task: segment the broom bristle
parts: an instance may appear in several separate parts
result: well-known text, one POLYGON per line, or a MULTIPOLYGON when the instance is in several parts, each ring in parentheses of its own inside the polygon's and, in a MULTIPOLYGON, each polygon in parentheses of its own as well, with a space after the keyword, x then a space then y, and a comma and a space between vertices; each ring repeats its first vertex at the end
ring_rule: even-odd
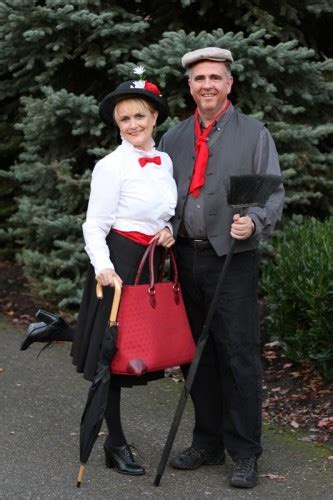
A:
POLYGON ((269 197, 282 182, 282 177, 275 175, 267 175, 250 175, 230 176, 228 194, 228 204, 235 208, 255 206, 264 206, 269 197))

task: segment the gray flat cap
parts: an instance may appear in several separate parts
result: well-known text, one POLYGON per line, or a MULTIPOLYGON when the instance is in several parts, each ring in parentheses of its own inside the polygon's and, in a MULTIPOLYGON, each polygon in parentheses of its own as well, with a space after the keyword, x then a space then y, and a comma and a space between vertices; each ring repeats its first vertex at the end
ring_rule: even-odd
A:
POLYGON ((194 51, 189 52, 184 55, 181 60, 182 66, 186 69, 201 61, 206 60, 210 60, 220 62, 233 62, 233 58, 231 53, 229 50, 216 47, 205 47, 207 48, 198 49, 194 51))

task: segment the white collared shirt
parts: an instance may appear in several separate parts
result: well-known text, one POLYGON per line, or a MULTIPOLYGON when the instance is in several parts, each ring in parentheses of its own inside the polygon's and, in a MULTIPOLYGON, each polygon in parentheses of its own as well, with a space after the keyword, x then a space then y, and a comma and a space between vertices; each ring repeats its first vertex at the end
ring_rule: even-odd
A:
POLYGON ((92 174, 91 189, 86 219, 82 227, 85 241, 85 249, 95 270, 96 275, 103 269, 110 268, 115 269, 110 259, 109 249, 106 242, 106 238, 111 228, 126 231, 135 231, 150 235, 154 235, 167 226, 172 230, 169 220, 174 214, 177 201, 177 190, 173 175, 172 161, 166 153, 157 151, 153 146, 151 150, 147 152, 136 149, 128 142, 123 140, 122 144, 114 151, 97 162, 92 174), (150 157, 161 156, 161 166, 151 162, 141 167, 138 160, 142 156, 150 157))

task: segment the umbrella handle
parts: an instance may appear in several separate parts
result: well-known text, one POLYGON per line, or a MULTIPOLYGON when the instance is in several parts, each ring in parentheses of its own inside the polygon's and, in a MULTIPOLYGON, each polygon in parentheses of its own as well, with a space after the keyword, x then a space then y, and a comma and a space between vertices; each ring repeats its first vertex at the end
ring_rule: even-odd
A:
MULTIPOLYGON (((118 310, 119 308, 120 301, 121 295, 121 285, 119 281, 115 276, 114 278, 114 295, 109 320, 109 325, 112 326, 112 324, 116 323, 118 310)), ((96 285, 96 296, 100 299, 104 298, 103 297, 103 287, 98 282, 96 285)))
POLYGON ((103 290, 102 285, 100 285, 97 281, 96 286, 96 295, 98 299, 103 299, 103 290))
POLYGON ((118 310, 119 308, 120 301, 121 295, 121 285, 117 278, 115 278, 114 281, 114 287, 115 291, 114 292, 114 296, 112 304, 112 306, 109 319, 109 326, 112 326, 112 324, 116 323, 118 310))

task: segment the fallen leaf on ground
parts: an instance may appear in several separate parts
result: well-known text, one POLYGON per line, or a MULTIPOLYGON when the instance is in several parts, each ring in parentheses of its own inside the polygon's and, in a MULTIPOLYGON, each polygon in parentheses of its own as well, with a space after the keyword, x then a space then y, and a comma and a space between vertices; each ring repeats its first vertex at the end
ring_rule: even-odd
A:
POLYGON ((265 343, 265 347, 271 348, 278 347, 280 346, 280 342, 278 341, 272 341, 274 342, 265 343))
POLYGON ((319 428, 331 429, 332 428, 333 430, 333 417, 325 417, 317 422, 316 426, 319 428))
POLYGON ((299 441, 310 442, 312 442, 317 439, 316 436, 304 436, 306 437, 302 437, 298 438, 299 441))
POLYGON ((273 359, 277 359, 277 357, 278 357, 276 352, 274 351, 264 351, 263 355, 266 359, 270 360, 273 359))
POLYGON ((317 443, 325 443, 327 442, 329 438, 328 435, 320 435, 318 436, 317 436, 315 440, 316 440, 317 443))
POLYGON ((273 474, 269 473, 267 474, 263 474, 259 476, 261 477, 265 477, 271 480, 286 480, 286 477, 282 475, 278 474, 273 474))

